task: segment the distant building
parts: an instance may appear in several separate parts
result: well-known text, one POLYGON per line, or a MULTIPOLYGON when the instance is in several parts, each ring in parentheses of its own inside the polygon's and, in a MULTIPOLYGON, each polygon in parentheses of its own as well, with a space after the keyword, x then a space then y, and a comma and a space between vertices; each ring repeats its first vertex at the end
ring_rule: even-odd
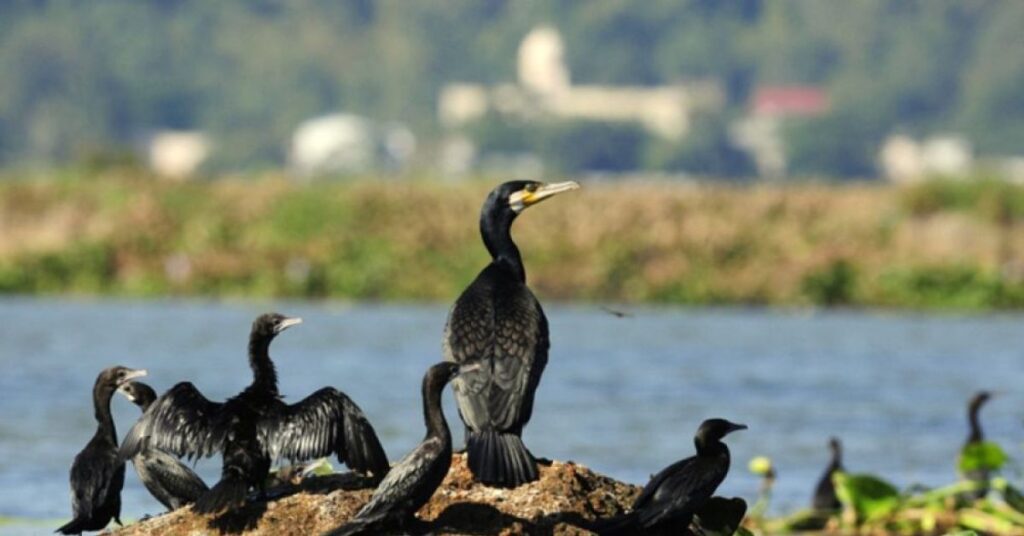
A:
POLYGON ((962 177, 967 175, 975 165, 972 148, 965 138, 954 135, 935 136, 919 142, 905 135, 892 135, 884 142, 879 153, 879 162, 886 177, 891 181, 899 183, 915 183, 934 176, 953 177, 962 177))
POLYGON ((149 137, 145 149, 148 166, 153 172, 162 177, 175 180, 184 180, 194 175, 209 156, 212 144, 204 133, 197 131, 164 130, 156 132, 149 137))
POLYGON ((810 86, 762 86, 755 89, 751 97, 747 116, 732 125, 732 137, 735 144, 751 154, 759 173, 763 177, 780 177, 785 175, 787 170, 786 149, 782 129, 785 121, 794 118, 810 118, 822 116, 830 110, 831 103, 826 91, 820 87, 810 86))
POLYGON ((480 118, 490 111, 527 118, 553 118, 638 123, 655 135, 671 140, 679 140, 687 134, 692 116, 696 111, 721 109, 725 98, 718 83, 707 81, 653 87, 633 86, 572 85, 569 69, 564 60, 564 46, 559 32, 548 26, 541 26, 531 31, 522 41, 518 55, 518 83, 491 87, 466 83, 450 84, 441 89, 438 104, 439 121, 447 127, 456 127, 480 118))
POLYGON ((366 118, 351 114, 337 113, 309 119, 299 124, 294 131, 289 152, 289 166, 300 175, 307 176, 330 173, 358 173, 374 169, 401 167, 414 155, 416 147, 415 137, 409 129, 399 124, 378 124, 366 118))

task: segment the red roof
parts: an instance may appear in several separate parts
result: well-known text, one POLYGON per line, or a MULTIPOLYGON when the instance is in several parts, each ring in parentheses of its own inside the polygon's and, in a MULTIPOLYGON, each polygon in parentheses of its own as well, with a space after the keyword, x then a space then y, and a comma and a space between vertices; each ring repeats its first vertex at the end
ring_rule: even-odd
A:
POLYGON ((828 111, 830 104, 827 93, 821 88, 813 86, 764 86, 756 89, 752 99, 752 111, 754 115, 765 116, 814 116, 821 115, 828 111))

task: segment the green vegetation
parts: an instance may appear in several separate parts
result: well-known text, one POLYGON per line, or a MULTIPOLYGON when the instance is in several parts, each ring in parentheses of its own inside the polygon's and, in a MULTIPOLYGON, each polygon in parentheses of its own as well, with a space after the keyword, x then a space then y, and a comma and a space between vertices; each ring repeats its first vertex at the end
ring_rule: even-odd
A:
MULTIPOLYGON (((812 185, 773 187, 638 181, 588 184, 578 192, 517 221, 514 233, 522 245, 531 285, 546 299, 695 304, 866 306, 980 310, 1024 307, 1024 213, 1014 208, 1024 195, 1022 187, 986 182, 929 183, 911 188, 812 185)), ((272 175, 178 184, 161 182, 128 168, 100 173, 67 171, 52 175, 0 177, 0 292, 38 294, 66 293, 141 296, 190 295, 446 301, 452 299, 488 260, 476 230, 480 204, 495 179, 453 184, 424 179, 400 182, 367 179, 296 184, 272 175)))
MULTIPOLYGON (((562 30, 573 81, 583 84, 653 85, 708 78, 722 81, 728 104, 718 119, 698 117, 697 135, 676 146, 660 146, 637 132, 612 132, 629 143, 628 158, 612 162, 612 169, 634 162, 643 167, 730 176, 749 170, 723 135, 725 119, 746 112, 753 87, 775 84, 808 84, 826 87, 833 102, 829 115, 792 125, 789 150, 793 173, 862 176, 874 172, 877 143, 896 127, 912 135, 964 132, 983 155, 1016 154, 1024 143, 1024 3, 947 0, 864 0, 856 2, 822 2, 811 0, 675 0, 558 2, 349 0, 342 2, 108 0, 101 2, 30 2, 0 2, 0 165, 117 160, 140 132, 156 128, 197 128, 211 133, 217 142, 213 170, 274 167, 283 161, 290 132, 302 119, 337 110, 408 123, 427 140, 437 131, 435 105, 440 88, 448 82, 500 83, 515 80, 515 52, 522 37, 537 24, 551 24, 562 30)), ((564 160, 578 153, 552 151, 543 154, 553 170, 607 163, 564 160)), ((556 138, 570 144, 573 132, 562 132, 556 138)))
MULTIPOLYGON (((879 477, 867 474, 851 474, 839 472, 833 475, 833 481, 841 507, 840 511, 832 512, 804 509, 780 518, 768 518, 763 515, 766 505, 752 511, 744 523, 755 532, 769 534, 809 532, 819 533, 866 534, 1019 534, 1024 532, 1024 495, 1003 477, 994 477, 986 484, 990 489, 984 496, 976 497, 975 492, 983 483, 964 480, 937 489, 922 489, 918 487, 902 491, 879 477)), ((975 459, 966 465, 980 464, 997 471, 1005 461, 1005 455, 1000 447, 992 442, 965 455, 975 459)), ((775 473, 760 470, 771 462, 761 456, 751 462, 750 470, 763 478, 760 502, 768 503, 775 473)), ((962 457, 961 468, 965 465, 962 457)))

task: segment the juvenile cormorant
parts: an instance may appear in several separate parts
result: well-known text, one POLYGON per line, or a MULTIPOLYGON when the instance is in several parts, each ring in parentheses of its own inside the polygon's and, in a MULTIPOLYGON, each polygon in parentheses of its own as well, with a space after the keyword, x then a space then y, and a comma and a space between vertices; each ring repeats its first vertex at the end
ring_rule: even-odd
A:
POLYGON ((137 377, 144 376, 147 371, 131 369, 121 366, 104 369, 98 376, 93 387, 93 402, 95 415, 98 425, 95 434, 85 447, 75 458, 71 467, 70 474, 73 520, 55 531, 65 534, 78 534, 87 530, 100 530, 107 526, 112 518, 121 525, 119 517, 121 505, 120 494, 124 480, 124 462, 118 458, 117 434, 110 410, 110 402, 114 391, 121 385, 137 377))
MULTIPOLYGON (((194 502, 209 489, 198 475, 174 456, 162 450, 154 448, 144 448, 141 452, 132 458, 132 462, 139 477, 149 492, 170 511, 172 511, 194 502)), ((150 386, 141 382, 127 382, 118 388, 119 392, 145 412, 156 398, 156 394, 150 386)))
MULTIPOLYGON (((991 398, 992 394, 987 391, 980 391, 971 398, 968 405, 968 414, 969 434, 963 446, 964 449, 985 441, 984 434, 980 424, 979 413, 983 405, 991 398)), ((963 495, 968 498, 977 499, 986 495, 988 491, 988 483, 991 476, 990 471, 984 468, 977 468, 964 473, 964 478, 977 484, 977 489, 963 495)))
POLYGON ((349 536, 357 534, 378 534, 386 530, 406 529, 416 513, 430 498, 443 481, 451 465, 452 451, 451 435, 442 408, 441 399, 444 386, 459 374, 477 369, 477 364, 460 365, 449 362, 442 362, 431 367, 425 375, 422 384, 423 408, 427 432, 423 441, 392 468, 366 505, 346 524, 328 534, 335 536, 349 536))
POLYGON ((469 468, 478 481, 491 486, 513 487, 538 479, 536 461, 521 440, 522 430, 531 417, 535 391, 548 358, 549 342, 547 320, 539 303, 525 283, 525 272, 519 251, 510 234, 510 228, 516 216, 528 207, 557 194, 578 188, 579 184, 573 181, 549 184, 529 181, 514 181, 501 184, 489 194, 480 213, 480 231, 485 245, 493 260, 462 293, 451 309, 445 328, 443 344, 445 359, 459 363, 478 361, 482 364, 478 371, 462 375, 453 383, 460 416, 466 428, 466 446, 469 468))
POLYGON ((598 524, 594 530, 602 535, 635 534, 677 530, 684 534, 692 519, 693 515, 707 502, 728 473, 730 462, 729 448, 720 440, 733 431, 747 429, 745 425, 732 423, 726 420, 717 418, 705 420, 700 426, 694 439, 697 454, 670 465, 654 476, 642 491, 628 514, 598 524))
POLYGON ((222 403, 210 402, 190 381, 177 384, 155 401, 130 431, 120 451, 122 459, 132 458, 147 447, 162 449, 179 456, 207 457, 220 452, 223 460, 221 480, 197 500, 193 507, 198 513, 211 513, 243 504, 248 490, 253 487, 263 493, 263 486, 273 459, 304 460, 336 453, 337 457, 357 472, 370 474, 379 481, 389 468, 388 460, 374 430, 359 407, 346 395, 330 387, 323 388, 294 404, 284 404, 278 391, 276 370, 269 356, 269 345, 275 336, 302 320, 271 313, 259 316, 253 323, 249 344, 249 360, 253 375, 253 382, 242 392, 222 403))
POLYGON ((839 438, 831 437, 829 443, 829 447, 831 454, 831 458, 829 463, 816 486, 812 502, 812 506, 814 510, 825 512, 831 512, 841 510, 841 504, 837 497, 832 477, 834 473, 843 471, 842 460, 842 447, 839 438))

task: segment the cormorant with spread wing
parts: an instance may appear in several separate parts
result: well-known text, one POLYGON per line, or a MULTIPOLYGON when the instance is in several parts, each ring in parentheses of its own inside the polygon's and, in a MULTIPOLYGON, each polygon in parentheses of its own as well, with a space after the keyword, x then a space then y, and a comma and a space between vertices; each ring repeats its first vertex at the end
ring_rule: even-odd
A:
POLYGON ((73 520, 55 531, 65 534, 78 534, 87 530, 100 530, 107 526, 112 518, 121 525, 119 517, 121 506, 120 494, 124 480, 124 462, 118 458, 117 434, 110 410, 110 402, 114 391, 121 385, 146 374, 146 370, 134 370, 119 365, 103 370, 98 376, 93 387, 93 402, 95 415, 98 425, 95 434, 85 447, 75 458, 71 467, 70 474, 73 520))
POLYGON ((652 478, 642 491, 628 514, 598 524, 594 530, 602 535, 643 534, 660 532, 683 533, 691 522, 694 514, 704 506, 727 475, 730 464, 729 448, 720 440, 733 431, 747 429, 745 425, 732 423, 724 419, 715 418, 706 420, 701 424, 694 438, 697 454, 668 466, 652 478))
MULTIPOLYGON (((155 448, 145 448, 131 460, 140 479, 151 494, 170 511, 174 510, 195 502, 203 494, 210 489, 195 472, 166 451, 155 448)), ((156 392, 148 385, 141 382, 129 382, 119 386, 118 391, 145 412, 156 399, 156 392)))
POLYGON ((471 364, 460 366, 450 362, 442 362, 431 367, 425 375, 422 384, 423 407, 427 433, 423 441, 394 466, 378 487, 367 504, 346 524, 328 534, 335 536, 352 536, 358 534, 379 534, 384 531, 407 529, 415 514, 430 498, 443 481, 450 468, 452 456, 452 442, 450 432, 442 409, 441 398, 444 387, 457 375, 475 370, 479 365, 471 364))
POLYGON ((829 443, 829 447, 831 454, 830 462, 821 477, 816 487, 812 501, 812 506, 814 510, 822 512, 834 512, 841 509, 841 504, 836 494, 833 479, 833 475, 837 472, 843 471, 842 458, 842 447, 839 439, 835 437, 831 437, 829 443))
POLYGON ((547 321, 540 304, 525 283, 525 272, 519 250, 509 234, 514 218, 527 208, 557 194, 578 188, 579 184, 573 181, 549 184, 530 181, 512 181, 501 184, 488 195, 481 212, 480 229, 483 241, 493 260, 462 293, 451 309, 445 329, 443 346, 446 360, 462 363, 480 361, 479 371, 460 375, 453 383, 460 416, 466 426, 466 447, 469 467, 475 478, 484 484, 503 487, 514 487, 538 479, 536 461, 521 440, 521 432, 531 416, 535 392, 548 358, 549 339, 547 321))
POLYGON ((275 336, 302 320, 272 313, 259 316, 253 324, 249 344, 249 362, 254 376, 251 384, 239 394, 222 403, 211 402, 188 381, 177 384, 155 401, 128 434, 120 451, 122 459, 132 458, 147 447, 166 450, 179 456, 208 457, 220 451, 223 460, 221 480, 195 502, 194 509, 201 513, 211 513, 243 505, 248 489, 255 488, 261 491, 273 459, 306 460, 334 453, 351 468, 380 480, 389 469, 388 460, 374 430, 359 407, 346 395, 330 387, 323 388, 293 405, 284 404, 278 391, 276 370, 269 356, 269 346, 275 336))

